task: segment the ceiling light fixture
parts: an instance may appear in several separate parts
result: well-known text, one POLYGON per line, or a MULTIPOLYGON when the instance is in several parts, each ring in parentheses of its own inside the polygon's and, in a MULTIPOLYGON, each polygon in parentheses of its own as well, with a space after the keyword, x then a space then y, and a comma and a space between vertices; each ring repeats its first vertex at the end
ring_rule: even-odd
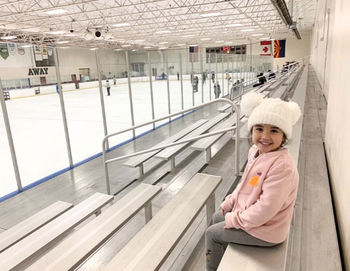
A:
POLYGON ((252 36, 263 36, 263 34, 259 33, 255 34, 252 34, 252 36))
POLYGON ((67 13, 68 11, 64 9, 56 9, 54 10, 46 11, 43 13, 50 15, 57 15, 67 13))
POLYGON ((132 45, 126 44, 125 45, 121 45, 121 47, 130 47, 132 45))
POLYGON ((1 39, 6 40, 11 40, 17 38, 17 36, 3 36, 5 37, 1 37, 1 39))
POLYGON ((243 24, 237 23, 233 24, 229 24, 225 26, 227 27, 232 27, 243 26, 243 24))
POLYGON ((202 17, 213 17, 218 16, 222 14, 221 12, 214 12, 210 13, 203 13, 199 15, 202 17))
POLYGON ((247 32, 254 31, 254 29, 242 29, 241 32, 247 32))
POLYGON ((171 33, 171 31, 169 30, 161 30, 154 33, 158 34, 171 33))
POLYGON ((131 24, 127 23, 119 23, 117 24, 113 24, 114 27, 119 27, 128 26, 131 24))
POLYGON ((90 48, 92 49, 89 49, 93 51, 99 49, 97 48, 90 48))
POLYGON ((212 40, 209 38, 202 38, 200 40, 205 41, 208 40, 212 40))
POLYGON ((52 32, 48 32, 48 34, 57 35, 63 34, 66 32, 64 31, 50 31, 52 32))
POLYGON ((168 42, 164 41, 166 42, 159 42, 159 44, 168 44, 168 42))
POLYGON ((69 43, 69 41, 57 41, 56 44, 64 44, 69 43))

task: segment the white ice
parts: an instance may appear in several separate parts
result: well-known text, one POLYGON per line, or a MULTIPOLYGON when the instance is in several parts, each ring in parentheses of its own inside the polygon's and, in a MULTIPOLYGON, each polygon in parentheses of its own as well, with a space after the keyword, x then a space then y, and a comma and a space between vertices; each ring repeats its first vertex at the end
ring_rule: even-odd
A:
MULTIPOLYGON (((69 163, 58 93, 45 94, 5 101, 9 117, 22 185, 26 186, 56 172, 69 167, 69 163)), ((104 135, 99 88, 90 88, 64 92, 64 99, 73 160, 74 164, 102 152, 102 140, 104 135)), ((116 87, 111 83, 111 96, 107 96, 105 87, 103 87, 103 93, 106 111, 107 127, 109 134, 131 127, 131 120, 128 84, 118 81, 116 87)), ((16 182, 3 118, 1 111, 0 120, 0 197, 8 194, 17 190, 16 182)), ((131 82, 135 124, 141 123, 152 120, 150 90, 149 80, 144 82, 131 82)), ((165 79, 161 81, 152 81, 153 88, 155 119, 168 114, 167 83, 165 79)), ((171 103, 171 114, 181 110, 181 83, 172 77, 169 81, 169 88, 171 103)), ((183 82, 184 105, 185 109, 192 106, 192 87, 187 77, 183 82)), ((110 148, 132 137, 132 133, 128 132, 112 138, 110 142, 110 148)), ((201 80, 199 80, 198 92, 194 93, 195 105, 202 103, 202 93, 201 80)), ((209 78, 203 88, 204 103, 210 100, 209 87, 209 78)), ((152 129, 151 125, 143 128, 137 129, 136 134, 152 129)), ((227 94, 227 84, 222 94, 227 94)), ((213 84, 211 83, 211 92, 213 92, 213 84)), ((215 94, 211 93, 212 100, 215 94)))

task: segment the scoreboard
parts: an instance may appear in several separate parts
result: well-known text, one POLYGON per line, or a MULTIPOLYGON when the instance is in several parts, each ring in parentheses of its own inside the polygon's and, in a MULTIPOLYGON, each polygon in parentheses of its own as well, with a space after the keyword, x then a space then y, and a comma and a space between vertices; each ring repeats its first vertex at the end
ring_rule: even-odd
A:
POLYGON ((223 54, 246 54, 246 45, 240 45, 236 46, 228 46, 218 47, 206 48, 206 53, 223 54))

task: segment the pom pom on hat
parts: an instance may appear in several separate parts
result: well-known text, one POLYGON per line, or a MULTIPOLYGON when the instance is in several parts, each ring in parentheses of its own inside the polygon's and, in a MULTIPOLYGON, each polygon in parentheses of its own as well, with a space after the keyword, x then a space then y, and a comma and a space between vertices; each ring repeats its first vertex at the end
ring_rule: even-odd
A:
POLYGON ((291 111, 291 117, 292 125, 294 125, 298 120, 301 115, 301 111, 299 105, 296 103, 291 101, 287 103, 289 107, 289 108, 291 111))
POLYGON ((241 102, 241 112, 249 117, 248 120, 248 131, 255 125, 260 124, 267 124, 275 126, 282 130, 288 139, 290 139, 292 135, 292 127, 298 120, 301 115, 301 111, 298 104, 294 102, 285 102, 278 98, 271 98, 263 99, 262 95, 254 92, 252 92, 243 96, 241 102))
POLYGON ((248 116, 251 114, 255 107, 259 105, 262 101, 263 100, 263 96, 259 93, 254 92, 250 92, 246 94, 242 97, 242 99, 240 105, 241 110, 241 114, 248 116))

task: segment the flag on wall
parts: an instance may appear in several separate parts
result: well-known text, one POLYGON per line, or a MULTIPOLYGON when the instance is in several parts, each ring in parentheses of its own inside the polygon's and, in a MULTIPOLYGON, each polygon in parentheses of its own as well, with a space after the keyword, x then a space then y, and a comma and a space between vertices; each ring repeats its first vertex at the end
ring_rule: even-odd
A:
POLYGON ((285 57, 286 40, 274 40, 274 58, 278 58, 285 57))
POLYGON ((198 62, 198 46, 190 46, 189 49, 189 62, 198 62))
POLYGON ((271 41, 261 41, 260 43, 261 47, 261 51, 260 56, 271 56, 272 49, 271 45, 272 47, 271 41))

